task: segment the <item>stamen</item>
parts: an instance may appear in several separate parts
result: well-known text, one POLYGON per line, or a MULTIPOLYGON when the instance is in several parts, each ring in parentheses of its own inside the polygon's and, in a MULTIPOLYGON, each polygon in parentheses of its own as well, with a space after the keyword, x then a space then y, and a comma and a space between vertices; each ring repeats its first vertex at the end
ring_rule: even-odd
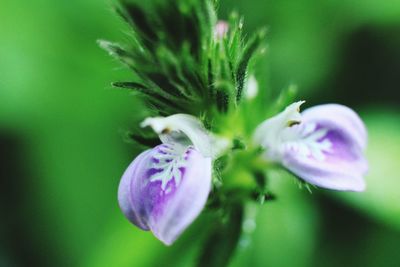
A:
POLYGON ((288 121, 288 127, 292 127, 292 126, 300 124, 302 122, 293 120, 292 121, 288 121))

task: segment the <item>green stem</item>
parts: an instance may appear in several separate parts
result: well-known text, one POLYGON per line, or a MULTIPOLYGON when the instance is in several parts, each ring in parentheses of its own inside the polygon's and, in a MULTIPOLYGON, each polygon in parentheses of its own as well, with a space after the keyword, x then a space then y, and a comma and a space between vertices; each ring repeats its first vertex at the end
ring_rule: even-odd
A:
POLYGON ((239 203, 230 203, 229 206, 225 208, 226 215, 213 225, 208 237, 203 245, 197 264, 198 267, 223 267, 228 265, 233 256, 240 238, 242 229, 242 223, 244 215, 244 211, 243 204, 239 203))

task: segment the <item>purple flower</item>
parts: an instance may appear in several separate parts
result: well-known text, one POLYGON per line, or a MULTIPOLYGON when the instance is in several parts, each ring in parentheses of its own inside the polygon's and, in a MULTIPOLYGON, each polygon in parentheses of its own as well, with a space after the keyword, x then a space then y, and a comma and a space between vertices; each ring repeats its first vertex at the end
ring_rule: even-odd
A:
POLYGON ((342 105, 334 104, 320 105, 306 110, 300 114, 299 109, 304 100, 288 106, 284 111, 259 125, 254 135, 254 141, 266 149, 265 156, 268 160, 278 162, 305 181, 316 186, 338 190, 361 191, 365 190, 365 183, 363 177, 368 167, 364 156, 367 140, 367 134, 364 124, 354 111, 342 105))
POLYGON ((170 145, 162 144, 139 155, 130 165, 123 175, 119 188, 119 203, 122 210, 126 217, 134 224, 144 230, 151 230, 157 238, 168 245, 172 244, 177 238, 194 220, 201 212, 206 202, 211 186, 211 158, 204 157, 196 150, 192 146, 184 149, 170 145))
POLYGON ((143 152, 132 162, 123 175, 119 187, 118 198, 120 207, 126 217, 134 224, 144 230, 151 230, 155 236, 167 245, 172 244, 179 236, 196 218, 204 207, 211 189, 212 165, 212 159, 225 146, 225 142, 216 138, 206 131, 201 122, 192 116, 184 114, 176 114, 165 118, 159 117, 146 119, 142 124, 143 127, 150 126, 160 137, 163 144, 143 152))

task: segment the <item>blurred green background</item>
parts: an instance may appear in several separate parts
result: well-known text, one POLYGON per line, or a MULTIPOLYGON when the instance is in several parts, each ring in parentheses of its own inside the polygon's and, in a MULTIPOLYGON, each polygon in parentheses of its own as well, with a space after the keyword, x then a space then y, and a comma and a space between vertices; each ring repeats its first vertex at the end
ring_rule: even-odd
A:
MULTIPOLYGON (((123 141, 124 132, 132 127, 144 107, 125 91, 111 90, 110 82, 130 78, 130 73, 97 46, 96 39, 125 40, 127 28, 113 12, 111 0, 35 0, 25 1, 1 0, 0 5, 0 260, 0 266, 71 266, 94 267, 190 266, 204 230, 199 224, 213 223, 202 217, 172 248, 166 248, 149 233, 142 232, 128 223, 119 211, 116 198, 117 186, 122 173, 139 149, 123 141)), ((307 106, 329 102, 338 102, 350 106, 360 113, 367 125, 370 136, 368 152, 370 171, 367 177, 368 189, 365 193, 346 193, 299 190, 292 179, 280 176, 272 177, 271 186, 279 200, 263 205, 256 219, 257 230, 244 236, 230 266, 400 266, 400 178, 398 169, 400 156, 400 4, 398 0, 360 0, 326 1, 309 0, 283 1, 261 0, 221 0, 220 13, 223 19, 233 8, 245 16, 245 29, 249 31, 267 25, 269 29, 269 52, 259 67, 260 86, 279 90, 294 81, 300 87, 300 98, 308 100, 307 106)))

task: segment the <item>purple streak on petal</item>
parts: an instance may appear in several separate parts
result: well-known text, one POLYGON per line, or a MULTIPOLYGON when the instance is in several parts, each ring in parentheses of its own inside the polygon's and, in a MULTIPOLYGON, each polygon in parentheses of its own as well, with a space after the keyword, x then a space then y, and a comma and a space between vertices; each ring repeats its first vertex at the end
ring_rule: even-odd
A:
POLYGON ((365 189, 365 183, 363 177, 368 168, 367 163, 364 157, 364 151, 366 146, 367 136, 364 124, 355 112, 348 108, 340 105, 332 104, 313 107, 303 112, 303 120, 302 124, 305 128, 306 124, 315 123, 317 126, 314 131, 321 129, 328 129, 326 135, 319 139, 318 142, 328 140, 331 144, 329 151, 324 151, 325 160, 318 160, 310 156, 306 157, 300 156, 292 151, 286 151, 283 158, 282 164, 291 171, 309 183, 326 188, 339 190, 362 191, 365 189))
POLYGON ((329 159, 333 157, 342 160, 348 160, 353 161, 358 158, 358 154, 357 156, 351 149, 349 149, 352 145, 352 143, 345 136, 343 132, 339 130, 329 130, 324 139, 326 139, 330 141, 332 145, 332 153, 327 153, 328 160, 329 159))
POLYGON ((194 148, 190 147, 185 150, 180 151, 170 145, 162 144, 149 151, 144 152, 136 158, 125 173, 121 181, 119 195, 121 209, 131 222, 143 229, 149 229, 153 232, 155 236, 168 245, 172 244, 175 240, 193 221, 200 213, 206 202, 211 186, 211 158, 205 158, 197 151, 194 148), (167 158, 154 160, 154 158, 167 155, 167 158), (174 169, 170 168, 171 164, 176 164, 174 169), (168 176, 156 176, 160 174, 165 174, 168 176), (160 164, 164 164, 164 168, 160 168, 160 164), (165 188, 162 187, 164 181, 165 188))
POLYGON ((351 109, 345 106, 337 104, 327 104, 323 105, 319 105, 305 110, 302 114, 303 119, 304 123, 315 122, 319 124, 328 124, 337 127, 333 127, 344 131, 354 142, 354 144, 359 146, 363 151, 366 147, 367 143, 367 131, 364 124, 358 115, 351 109))
POLYGON ((143 161, 148 158, 146 157, 150 154, 151 150, 146 150, 139 155, 128 167, 123 175, 119 185, 118 194, 118 199, 120 208, 127 219, 140 228, 144 230, 149 230, 149 229, 132 209, 131 198, 131 190, 130 185, 134 176, 137 171, 138 166, 140 166, 143 161))

